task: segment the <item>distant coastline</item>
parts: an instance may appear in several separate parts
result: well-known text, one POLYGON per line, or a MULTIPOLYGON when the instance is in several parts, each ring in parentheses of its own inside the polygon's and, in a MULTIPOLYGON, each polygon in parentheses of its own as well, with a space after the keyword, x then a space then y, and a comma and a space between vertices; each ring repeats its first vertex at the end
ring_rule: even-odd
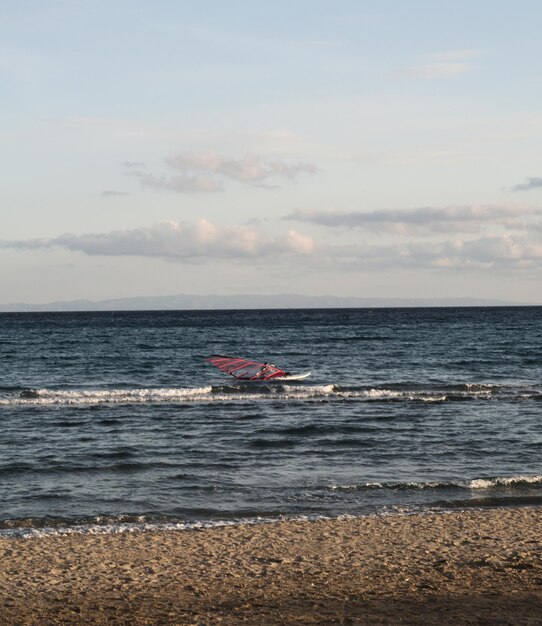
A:
POLYGON ((233 295, 229 296, 203 295, 182 295, 154 297, 134 297, 100 300, 96 301, 86 300, 58 301, 42 304, 17 303, 0 305, 0 312, 58 312, 162 310, 218 310, 263 309, 350 308, 405 308, 428 307, 485 307, 508 306, 537 306, 532 304, 493 299, 466 298, 376 298, 321 296, 307 296, 291 294, 269 295, 233 295))

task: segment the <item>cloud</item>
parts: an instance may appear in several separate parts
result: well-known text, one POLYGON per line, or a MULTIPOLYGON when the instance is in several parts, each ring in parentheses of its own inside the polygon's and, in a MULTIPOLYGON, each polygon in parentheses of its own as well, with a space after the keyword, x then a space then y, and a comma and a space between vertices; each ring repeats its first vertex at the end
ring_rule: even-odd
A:
POLYGON ((319 246, 318 257, 326 260, 327 266, 345 269, 412 269, 453 270, 490 270, 499 268, 513 270, 542 269, 542 208, 522 205, 477 205, 438 208, 430 207, 402 210, 379 210, 365 213, 356 212, 297 211, 285 218, 336 228, 362 229, 369 232, 393 233, 401 237, 392 243, 360 245, 356 244, 319 246), (415 236, 424 237, 416 241, 415 236))
POLYGON ((169 173, 157 175, 147 172, 142 164, 135 162, 125 162, 127 174, 138 179, 143 186, 157 191, 170 191, 178 193, 214 192, 223 190, 225 181, 233 181, 243 184, 266 186, 279 179, 294 181, 302 174, 315 174, 319 169, 312 164, 300 161, 291 161, 276 159, 266 159, 257 155, 248 155, 240 159, 225 156, 210 152, 191 152, 173 153, 164 160, 169 173))
POLYGON ((310 255, 314 250, 314 243, 312 239, 294 230, 288 231, 286 235, 276 236, 267 235, 256 227, 247 225, 237 226, 226 226, 218 225, 204 219, 200 219, 193 223, 167 221, 145 228, 80 235, 66 234, 51 239, 38 239, 0 243, 0 247, 24 250, 62 248, 89 255, 159 257, 178 260, 213 259, 227 259, 231 260, 267 258, 271 256, 278 261, 281 256, 300 255, 310 255))
POLYGON ((223 190, 223 186, 221 181, 211 177, 205 176, 183 175, 166 176, 162 175, 158 176, 142 171, 137 170, 130 172, 130 175, 136 178, 142 186, 157 191, 169 191, 179 193, 214 192, 223 190))
POLYGON ((476 238, 452 237, 439 241, 400 241, 394 244, 374 245, 370 244, 316 245, 311 237, 292 229, 279 235, 270 235, 255 225, 226 226, 200 219, 193 223, 167 221, 143 228, 77 235, 67 234, 52 238, 17 241, 0 241, 0 247, 22 250, 47 250, 60 248, 93 256, 125 256, 152 257, 184 262, 209 261, 274 265, 291 262, 293 258, 304 259, 303 268, 318 271, 323 269, 338 272, 364 270, 393 270, 472 271, 510 270, 521 271, 542 269, 542 228, 530 230, 528 234, 499 233, 476 238))
POLYGON ((364 212, 357 211, 349 212, 297 211, 285 217, 284 219, 316 224, 335 228, 339 227, 358 228, 374 232, 387 232, 402 235, 427 235, 437 233, 479 232, 485 228, 498 226, 508 228, 525 229, 531 217, 542 215, 542 208, 521 206, 476 205, 472 206, 454 206, 441 208, 425 207, 410 209, 393 209, 364 212))
MULTIPOLYGON (((459 269, 467 268, 490 269, 496 268, 523 269, 542 267, 542 243, 531 238, 514 236, 508 233, 504 233, 499 235, 482 237, 474 240, 454 240, 426 247, 425 252, 425 261, 430 266, 438 268, 459 269)), ((410 257, 416 265, 420 262, 420 249, 415 245, 411 245, 409 251, 410 257)))
POLYGON ((542 242, 528 237, 516 237, 506 233, 500 235, 483 237, 472 240, 453 239, 437 242, 410 242, 397 245, 335 247, 320 251, 320 255, 328 255, 328 263, 345 270, 370 269, 463 270, 489 270, 496 269, 523 270, 542 269, 542 242))
POLYGON ((542 177, 527 177, 524 182, 513 187, 513 191, 526 191, 539 188, 542 188, 542 177))
POLYGON ((294 230, 289 230, 288 232, 286 241, 289 249, 295 253, 308 255, 314 252, 315 247, 314 240, 309 236, 304 235, 294 230))
POLYGON ((427 62, 401 68, 391 73, 390 77, 400 79, 407 78, 411 78, 423 80, 439 80, 451 78, 465 73, 471 70, 473 66, 469 61, 485 53, 481 50, 453 50, 430 55, 427 62))
POLYGON ((236 159, 219 155, 213 152, 204 153, 183 153, 171 155, 165 161, 171 168, 186 172, 196 171, 210 173, 241 182, 259 182, 272 177, 279 177, 294 180, 300 173, 314 173, 318 170, 314 165, 302 162, 289 162, 278 160, 265 160, 256 155, 249 155, 241 159, 236 159))

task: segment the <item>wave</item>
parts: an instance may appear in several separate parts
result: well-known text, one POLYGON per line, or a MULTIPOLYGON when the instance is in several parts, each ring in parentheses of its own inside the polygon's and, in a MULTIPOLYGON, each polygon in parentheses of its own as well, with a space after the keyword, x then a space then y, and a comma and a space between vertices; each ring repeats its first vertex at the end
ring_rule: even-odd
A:
POLYGON ((282 385, 274 387, 243 388, 238 386, 228 388, 210 386, 191 388, 112 389, 106 390, 59 390, 39 389, 25 390, 17 394, 11 394, 0 398, 0 405, 88 405, 111 404, 168 403, 203 402, 221 402, 266 399, 280 400, 320 398, 334 394, 334 386, 330 385, 303 387, 282 385))
POLYGON ((96 390, 60 390, 38 389, 27 389, 16 396, 0 398, 0 405, 85 405, 108 404, 126 404, 172 402, 180 402, 192 399, 199 400, 212 392, 212 386, 197 388, 192 388, 120 389, 96 390))
MULTIPOLYGON (((162 521, 146 515, 136 516, 118 515, 120 516, 101 516, 80 520, 74 520, 59 518, 40 518, 4 521, 0 525, 0 537, 13 538, 35 538, 51 536, 80 535, 104 535, 124 533, 159 531, 186 530, 201 530, 201 529, 243 525, 251 525, 276 522, 286 518, 271 518, 261 517, 226 520, 182 521, 162 521)), ((309 519, 309 516, 302 516, 297 519, 309 519)), ((313 516, 314 520, 321 517, 313 516)))
POLYGON ((518 475, 509 477, 491 477, 477 478, 465 480, 453 481, 415 482, 374 482, 356 483, 340 485, 331 485, 329 488, 333 491, 392 490, 493 490, 506 488, 510 490, 517 488, 521 489, 533 487, 536 488, 542 487, 542 475, 518 475))
POLYGON ((86 534, 111 534, 135 532, 200 529, 238 525, 272 523, 285 520, 310 520, 348 518, 364 516, 401 515, 430 513, 444 513, 458 509, 507 507, 512 506, 542 506, 542 475, 519 475, 483 477, 462 480, 415 482, 369 482, 349 484, 320 486, 317 490, 331 491, 341 498, 334 512, 322 510, 314 513, 298 514, 286 514, 254 511, 239 517, 214 518, 217 512, 209 510, 193 510, 188 519, 181 519, 171 515, 156 513, 128 514, 69 517, 52 516, 16 518, 0 520, 0 537, 37 537, 55 535, 86 534), (339 492, 388 492, 397 490, 420 491, 420 497, 409 497, 408 502, 400 502, 385 495, 375 506, 364 507, 365 496, 352 500, 349 495, 346 500, 359 503, 362 509, 355 507, 346 512, 341 505, 343 498, 339 492))
POLYGON ((468 384, 427 385, 412 383, 396 383, 380 386, 345 386, 331 383, 318 385, 302 384, 240 384, 186 388, 86 389, 56 390, 13 387, 0 393, 0 406, 75 405, 208 402, 225 402, 266 400, 289 401, 334 401, 402 402, 440 403, 488 400, 521 401, 542 400, 542 388, 533 386, 501 386, 493 384, 468 384))
POLYGON ((472 497, 462 496, 459 492, 456 497, 422 503, 397 504, 382 504, 364 512, 288 514, 254 514, 249 517, 234 517, 226 519, 180 519, 169 515, 153 514, 138 514, 103 515, 73 518, 53 517, 49 516, 0 520, 0 538, 37 538, 49 536, 80 535, 103 535, 125 533, 196 530, 235 526, 269 524, 285 521, 311 521, 368 517, 399 516, 418 514, 444 514, 459 510, 533 506, 542 507, 542 496, 539 489, 542 485, 542 476, 516 476, 488 478, 444 483, 368 483, 360 485, 335 486, 334 489, 440 489, 475 490, 476 496, 472 497), (524 488, 509 492, 502 491, 502 487, 509 487, 524 488), (485 494, 477 493, 482 490, 486 490, 485 494), (534 490, 525 488, 535 486, 534 490))

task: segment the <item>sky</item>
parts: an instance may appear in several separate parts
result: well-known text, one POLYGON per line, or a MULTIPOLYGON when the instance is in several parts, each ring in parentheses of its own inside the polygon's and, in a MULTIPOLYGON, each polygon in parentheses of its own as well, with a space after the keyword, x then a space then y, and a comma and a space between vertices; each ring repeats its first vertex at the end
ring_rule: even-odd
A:
POLYGON ((0 0, 0 304, 172 295, 297 294, 395 298, 492 298, 542 305, 542 4, 536 0, 456 0, 452 2, 381 0, 197 0, 18 0, 0 0))

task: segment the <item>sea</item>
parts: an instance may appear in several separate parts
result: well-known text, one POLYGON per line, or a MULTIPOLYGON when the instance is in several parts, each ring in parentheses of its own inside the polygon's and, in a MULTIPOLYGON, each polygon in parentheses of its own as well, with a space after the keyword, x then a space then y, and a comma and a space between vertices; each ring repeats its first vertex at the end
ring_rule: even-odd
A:
POLYGON ((0 313, 0 536, 19 537, 65 533, 104 533, 152 529, 187 528, 342 516, 391 515, 476 508, 542 505, 542 307, 431 308, 25 313, 0 313), (311 371, 310 379, 297 383, 240 383, 205 360, 214 353, 272 362, 291 372, 311 371))

